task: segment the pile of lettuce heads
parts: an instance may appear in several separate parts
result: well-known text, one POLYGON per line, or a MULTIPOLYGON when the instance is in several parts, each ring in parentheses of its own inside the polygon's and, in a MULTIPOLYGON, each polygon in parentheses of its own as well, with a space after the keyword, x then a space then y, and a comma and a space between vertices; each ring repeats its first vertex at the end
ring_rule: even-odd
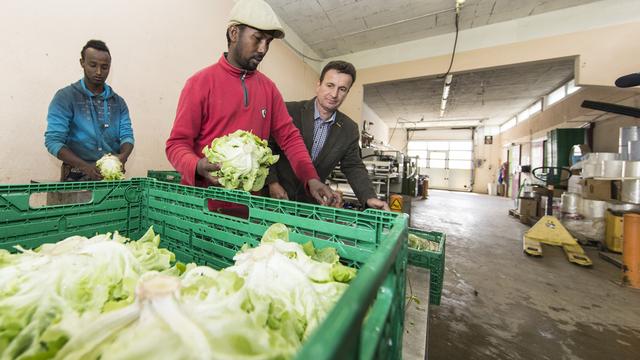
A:
POLYGON ((259 359, 283 359, 292 357, 316 326, 321 322, 356 274, 356 270, 341 264, 334 248, 316 249, 311 242, 303 245, 288 241, 288 229, 283 224, 274 224, 265 233, 259 245, 255 249, 245 245, 234 257, 235 264, 219 271, 206 266, 176 263, 174 253, 159 247, 160 239, 151 228, 138 240, 134 241, 117 234, 104 234, 89 238, 74 236, 54 244, 46 244, 35 250, 19 249, 15 255, 0 249, 0 359, 259 359))

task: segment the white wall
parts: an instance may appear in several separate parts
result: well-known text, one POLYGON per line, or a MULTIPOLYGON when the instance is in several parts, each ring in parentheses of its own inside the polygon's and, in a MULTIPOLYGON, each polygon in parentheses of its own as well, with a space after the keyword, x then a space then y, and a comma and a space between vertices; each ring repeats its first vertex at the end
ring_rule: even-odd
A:
POLYGON ((497 174, 500 161, 500 136, 494 127, 482 127, 476 129, 474 137, 474 177, 473 192, 482 193, 487 193, 487 184, 497 182, 497 174), (484 136, 493 136, 492 140, 492 144, 484 144, 484 136))
MULTIPOLYGON (((40 1, 32 0, 2 0, 0 4, 0 78, 2 82, 0 89, 0 141, 4 149, 0 153, 0 183, 25 183, 31 179, 46 180, 58 180, 60 161, 48 153, 44 146, 47 108, 55 91, 81 78, 83 74, 78 62, 80 50, 87 40, 94 38, 105 41, 112 52, 112 69, 107 82, 127 101, 131 114, 137 144, 127 166, 128 176, 142 176, 149 169, 171 169, 164 152, 164 144, 173 123, 178 97, 186 79, 196 71, 216 61, 227 48, 225 34, 228 14, 233 2, 229 0, 192 0, 183 2, 164 0, 153 0, 95 2, 79 0, 40 1)), ((312 97, 317 76, 315 70, 303 62, 279 41, 274 41, 261 69, 279 85, 285 98, 312 97)))
MULTIPOLYGON (((367 128, 367 132, 373 136, 374 138, 373 142, 376 144, 389 145, 389 128, 385 122, 381 120, 379 116, 365 103, 363 103, 362 114, 363 123, 366 122, 368 123, 367 128)), ((363 124, 359 124, 361 130, 363 124)))

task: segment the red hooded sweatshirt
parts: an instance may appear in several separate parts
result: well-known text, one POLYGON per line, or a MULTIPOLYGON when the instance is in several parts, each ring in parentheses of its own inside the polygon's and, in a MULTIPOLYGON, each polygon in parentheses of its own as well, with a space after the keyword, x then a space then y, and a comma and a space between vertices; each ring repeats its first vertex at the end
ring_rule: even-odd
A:
POLYGON ((284 152, 299 180, 305 184, 312 179, 319 179, 299 131, 293 123, 280 93, 273 82, 259 71, 247 71, 233 67, 223 55, 218 62, 198 72, 187 80, 180 97, 175 120, 170 136, 166 143, 166 153, 169 161, 180 173, 182 177, 181 184, 204 187, 211 185, 196 174, 196 166, 199 159, 203 157, 202 150, 206 145, 210 145, 213 139, 232 133, 240 129, 249 131, 263 139, 268 139, 272 136, 284 152))

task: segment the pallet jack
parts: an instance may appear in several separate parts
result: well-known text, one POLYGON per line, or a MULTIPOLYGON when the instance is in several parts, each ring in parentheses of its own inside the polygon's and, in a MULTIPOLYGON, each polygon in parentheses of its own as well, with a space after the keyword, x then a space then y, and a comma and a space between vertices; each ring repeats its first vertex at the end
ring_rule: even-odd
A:
POLYGON ((546 183, 547 195, 547 205, 545 215, 523 235, 523 249, 526 254, 532 256, 542 256, 542 243, 549 245, 562 247, 569 261, 581 266, 591 266, 592 262, 577 241, 553 214, 552 203, 553 205, 553 194, 555 186, 568 179, 567 176, 564 180, 562 176, 565 172, 571 175, 569 171, 564 168, 548 167, 540 167, 532 170, 532 175, 537 179, 546 183))

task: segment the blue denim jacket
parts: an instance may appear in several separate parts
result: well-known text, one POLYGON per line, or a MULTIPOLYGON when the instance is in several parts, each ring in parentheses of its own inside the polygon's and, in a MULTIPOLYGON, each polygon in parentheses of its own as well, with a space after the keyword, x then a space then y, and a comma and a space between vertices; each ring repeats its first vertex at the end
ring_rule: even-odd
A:
POLYGON ((120 146, 124 143, 135 143, 128 108, 124 100, 118 95, 106 84, 103 93, 95 95, 88 90, 84 84, 83 79, 60 90, 55 95, 49 107, 47 118, 47 128, 45 134, 45 147, 55 157, 63 146, 67 147, 80 158, 86 161, 93 162, 99 159, 106 153, 120 153, 120 146))

